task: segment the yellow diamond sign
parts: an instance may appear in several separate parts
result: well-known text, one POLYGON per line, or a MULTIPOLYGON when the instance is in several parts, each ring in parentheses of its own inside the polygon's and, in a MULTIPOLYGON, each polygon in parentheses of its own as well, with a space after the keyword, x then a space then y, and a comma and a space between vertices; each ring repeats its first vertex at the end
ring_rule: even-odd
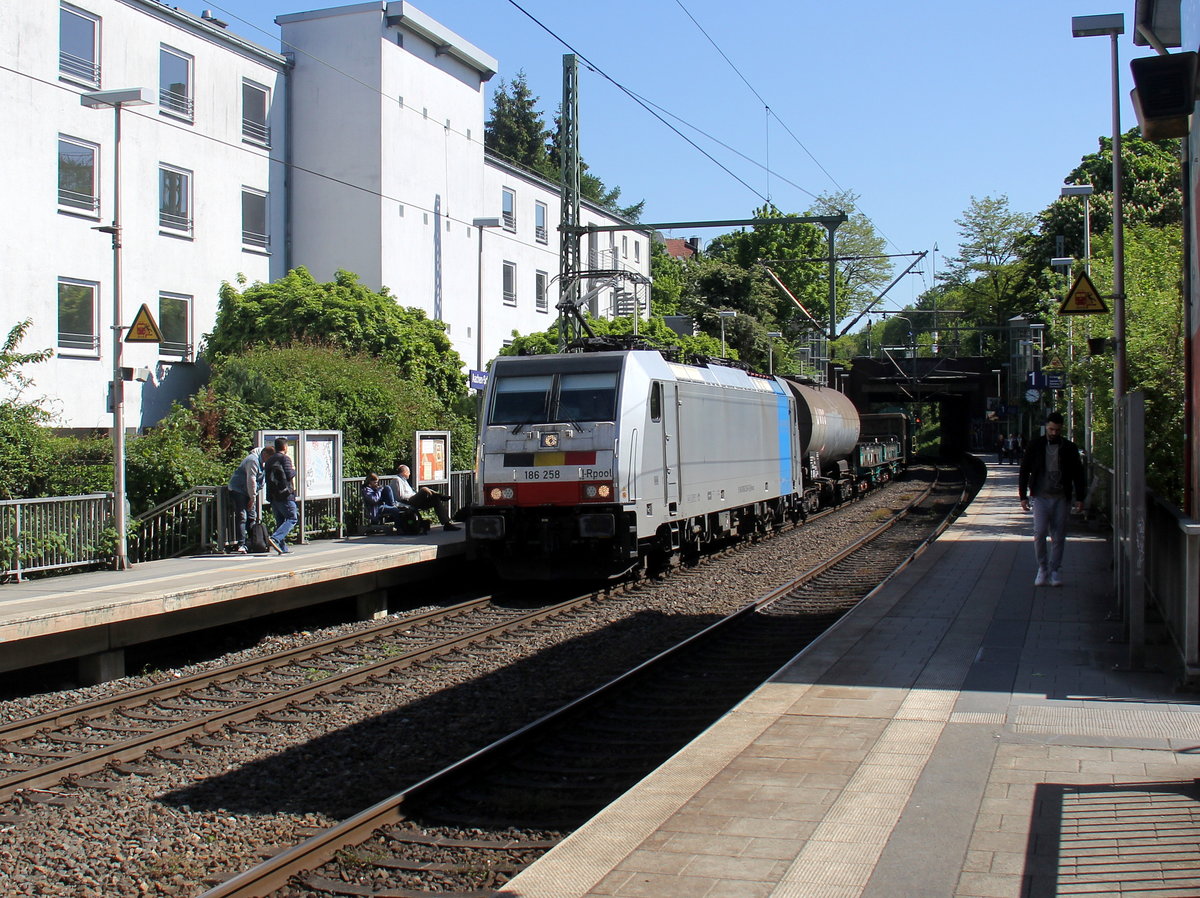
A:
POLYGON ((1059 314, 1103 314, 1109 311, 1106 305, 1086 273, 1080 273, 1059 309, 1059 314))

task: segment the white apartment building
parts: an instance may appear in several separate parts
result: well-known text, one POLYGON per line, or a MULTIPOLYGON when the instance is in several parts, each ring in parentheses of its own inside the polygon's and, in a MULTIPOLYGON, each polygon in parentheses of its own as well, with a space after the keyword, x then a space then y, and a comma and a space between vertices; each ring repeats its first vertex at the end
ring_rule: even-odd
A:
MULTIPOLYGON (((108 429, 115 272, 111 226, 117 170, 115 128, 120 121, 121 325, 127 327, 144 303, 164 331, 162 344, 125 344, 123 365, 152 369, 151 381, 127 383, 125 419, 130 428, 146 427, 202 384, 207 372, 195 360, 204 333, 212 329, 222 281, 269 281, 302 264, 323 281, 342 268, 442 322, 468 368, 482 367, 515 331, 543 330, 552 323, 557 299, 559 195, 557 186, 484 154, 487 83, 497 69, 496 60, 405 2, 373 2, 278 17, 286 56, 244 40, 208 13, 198 16, 153 0, 0 0, 0 105, 11 125, 0 133, 0 155, 10 173, 9 213, 0 224, 0 269, 5 273, 0 332, 27 317, 34 322, 22 350, 54 347, 54 359, 28 369, 60 428, 108 429), (88 93, 143 88, 148 105, 90 108, 80 102, 88 93), (476 227, 478 219, 499 219, 495 227, 476 227)), ((584 239, 592 267, 625 267, 649 275, 648 234, 632 231, 584 239)), ((590 298, 594 312, 609 315, 628 300, 608 286, 590 298)), ((616 217, 585 206, 583 222, 617 224, 616 217)))
POLYGON ((204 381, 194 361, 200 335, 212 326, 222 280, 270 280, 285 272, 279 250, 284 194, 279 140, 285 102, 284 57, 241 39, 216 23, 150 0, 80 0, 76 2, 0 0, 0 105, 10 126, 0 131, 0 155, 8 172, 8 212, 0 223, 0 269, 5 273, 0 325, 4 331, 26 317, 34 322, 22 349, 54 348, 54 359, 29 369, 36 385, 30 396, 45 396, 59 427, 86 429, 112 427, 107 395, 113 367, 114 253, 112 236, 96 229, 112 225, 114 211, 116 110, 82 106, 81 97, 91 92, 142 88, 150 104, 121 107, 121 324, 128 326, 143 303, 158 321, 164 337, 162 344, 128 344, 122 360, 126 366, 151 368, 152 380, 126 384, 126 420, 131 428, 152 423, 204 381))

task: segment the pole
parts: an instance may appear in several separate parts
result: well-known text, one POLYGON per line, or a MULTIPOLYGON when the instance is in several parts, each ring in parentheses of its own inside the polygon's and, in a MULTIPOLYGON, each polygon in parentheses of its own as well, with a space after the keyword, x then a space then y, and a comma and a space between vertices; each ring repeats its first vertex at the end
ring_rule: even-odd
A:
POLYGON ((483 371, 482 355, 483 351, 483 335, 482 331, 483 319, 483 300, 482 283, 483 261, 482 244, 484 228, 476 223, 478 235, 477 272, 477 314, 476 337, 477 346, 476 371, 483 371))
POLYGON ((122 322, 121 195, 121 103, 114 103, 114 187, 112 237, 114 273, 113 296, 113 371, 112 390, 114 489, 114 523, 117 533, 114 566, 116 570, 129 569, 127 540, 124 411, 124 381, 122 375, 123 357, 122 322))
POLYGON ((1111 36, 1112 77, 1113 163, 1113 282, 1114 304, 1114 402, 1120 401, 1127 391, 1127 375, 1125 333, 1125 305, 1122 174, 1118 47, 1117 34, 1111 36))

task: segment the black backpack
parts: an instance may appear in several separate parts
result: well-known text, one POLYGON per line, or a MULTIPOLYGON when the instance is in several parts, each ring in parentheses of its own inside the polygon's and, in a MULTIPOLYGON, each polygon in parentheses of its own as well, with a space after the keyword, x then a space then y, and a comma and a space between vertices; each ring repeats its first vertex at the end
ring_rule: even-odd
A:
POLYGON ((256 521, 248 527, 247 540, 247 549, 250 554, 264 554, 269 552, 267 538, 268 536, 266 528, 261 521, 256 521))
POLYGON ((273 501, 284 498, 288 495, 290 490, 289 479, 282 463, 268 462, 265 472, 265 477, 268 501, 273 501))

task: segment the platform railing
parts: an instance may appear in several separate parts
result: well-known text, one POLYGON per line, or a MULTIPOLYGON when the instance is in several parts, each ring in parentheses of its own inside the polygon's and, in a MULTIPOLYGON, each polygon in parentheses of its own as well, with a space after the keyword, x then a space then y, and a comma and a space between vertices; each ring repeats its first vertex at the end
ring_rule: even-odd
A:
POLYGON ((224 511, 221 495, 223 488, 212 486, 197 486, 151 509, 134 520, 129 539, 129 556, 131 561, 138 562, 158 560, 207 550, 220 543, 224 511))
POLYGON ((20 581, 29 573, 111 564, 116 541, 113 508, 113 493, 95 493, 80 496, 9 500, 0 501, 0 553, 3 559, 5 576, 20 581))

